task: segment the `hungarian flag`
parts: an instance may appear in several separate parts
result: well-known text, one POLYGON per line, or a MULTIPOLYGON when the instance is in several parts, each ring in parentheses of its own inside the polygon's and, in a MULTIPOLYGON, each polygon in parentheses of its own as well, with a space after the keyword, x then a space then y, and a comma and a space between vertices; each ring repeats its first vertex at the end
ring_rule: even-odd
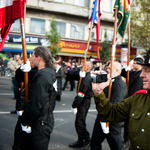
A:
POLYGON ((98 47, 99 41, 100 27, 100 18, 102 10, 101 7, 100 2, 101 4, 101 0, 93 0, 92 11, 90 16, 88 20, 88 30, 90 28, 91 24, 92 21, 93 23, 93 27, 92 27, 93 29, 96 25, 96 29, 97 43, 97 50, 98 58, 100 59, 99 51, 98 47))
MULTIPOLYGON (((117 30, 122 39, 123 39, 126 31, 129 19, 129 12, 128 1, 126 0, 116 0, 114 7, 114 13, 115 11, 115 10, 118 6, 118 11, 117 15, 118 17, 118 21, 117 30)), ((115 17, 115 12, 114 15, 115 17)))
POLYGON ((0 21, 1 35, 2 41, 0 45, 0 51, 1 51, 5 42, 7 36, 11 27, 12 23, 14 23, 16 19, 21 18, 25 17, 24 16, 23 9, 23 3, 27 1, 25 0, 0 0, 0 21))

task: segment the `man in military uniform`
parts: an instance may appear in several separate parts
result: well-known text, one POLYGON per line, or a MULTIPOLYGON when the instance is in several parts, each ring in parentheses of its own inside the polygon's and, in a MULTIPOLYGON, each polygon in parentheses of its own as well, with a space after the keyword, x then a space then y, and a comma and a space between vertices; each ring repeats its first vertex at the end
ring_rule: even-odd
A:
POLYGON ((41 46, 36 48, 35 48, 31 58, 33 65, 38 68, 37 72, 30 82, 29 91, 29 97, 20 121, 21 123, 22 130, 26 133, 23 141, 21 150, 47 150, 50 138, 50 133, 52 132, 54 124, 53 110, 51 105, 52 101, 51 102, 51 97, 53 90, 53 85, 55 81, 56 77, 55 76, 55 70, 56 64, 54 60, 54 58, 52 58, 51 53, 47 48, 41 46))
POLYGON ((122 102, 113 104, 110 103, 109 99, 107 99, 103 91, 104 88, 109 85, 110 80, 109 78, 107 82, 105 82, 98 84, 92 83, 92 87, 94 95, 95 105, 96 103, 96 108, 100 116, 105 120, 113 123, 117 123, 129 119, 129 137, 131 145, 130 146, 130 150, 135 150, 139 149, 144 150, 150 150, 150 141, 149 143, 150 135, 150 130, 149 126, 150 122, 150 75, 150 49, 147 53, 146 57, 145 62, 141 64, 144 67, 140 76, 142 78, 143 82, 143 90, 137 92, 133 95, 123 100, 122 102))
MULTIPOLYGON (((93 63, 90 61, 86 61, 84 71, 85 71, 83 76, 80 73, 80 76, 84 77, 82 80, 80 88, 78 94, 74 99, 72 106, 72 111, 75 115, 76 114, 75 126, 77 134, 78 134, 78 140, 74 143, 69 144, 69 147, 81 147, 80 150, 87 150, 90 145, 90 135, 86 128, 86 118, 88 111, 90 107, 91 100, 92 94, 92 86, 90 72, 93 67, 93 63)), ((70 71, 69 75, 79 80, 79 76, 79 70, 72 70, 74 71, 70 71)))

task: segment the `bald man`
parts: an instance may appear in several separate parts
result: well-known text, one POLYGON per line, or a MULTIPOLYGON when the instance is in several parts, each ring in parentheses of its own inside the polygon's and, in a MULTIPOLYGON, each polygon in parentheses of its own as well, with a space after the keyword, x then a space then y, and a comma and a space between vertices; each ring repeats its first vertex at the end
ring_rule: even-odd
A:
MULTIPOLYGON (((87 129, 86 124, 86 119, 88 112, 88 111, 90 107, 92 94, 92 84, 91 80, 90 71, 91 71, 93 67, 93 63, 90 61, 86 61, 85 63, 84 72, 85 70, 85 75, 82 79, 82 81, 79 90, 78 94, 74 99, 73 103, 72 104, 72 111, 75 115, 76 113, 75 125, 76 131, 78 135, 78 139, 76 142, 69 144, 69 147, 75 148, 79 147, 80 149, 78 150, 85 150, 89 148, 90 144, 90 134, 87 129)), ((74 79, 79 81, 79 70, 74 70, 69 72, 69 75, 74 78, 74 79)))
MULTIPOLYGON (((102 143, 106 137, 108 143, 111 150, 124 150, 123 142, 123 138, 121 132, 121 123, 113 124, 109 123, 109 131, 105 132, 104 128, 103 130, 102 128, 102 124, 104 124, 103 120, 97 113, 97 117, 94 126, 91 142, 91 150, 102 150, 102 143)), ((127 92, 127 88, 126 84, 122 79, 120 73, 121 75, 121 72, 122 68, 120 63, 115 61, 113 65, 112 72, 113 76, 112 85, 111 97, 110 101, 113 105, 113 103, 122 101, 126 96, 127 92)), ((104 92, 107 98, 108 95, 108 90, 109 86, 104 89, 104 92)), ((110 68, 110 63, 108 67, 110 68)))

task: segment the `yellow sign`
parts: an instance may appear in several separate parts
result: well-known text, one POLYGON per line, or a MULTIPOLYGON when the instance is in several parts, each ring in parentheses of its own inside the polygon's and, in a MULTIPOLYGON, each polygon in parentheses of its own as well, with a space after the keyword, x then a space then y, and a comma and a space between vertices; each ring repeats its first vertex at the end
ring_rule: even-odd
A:
POLYGON ((65 47, 74 48, 80 48, 80 45, 68 44, 63 41, 61 41, 58 45, 59 48, 65 47))

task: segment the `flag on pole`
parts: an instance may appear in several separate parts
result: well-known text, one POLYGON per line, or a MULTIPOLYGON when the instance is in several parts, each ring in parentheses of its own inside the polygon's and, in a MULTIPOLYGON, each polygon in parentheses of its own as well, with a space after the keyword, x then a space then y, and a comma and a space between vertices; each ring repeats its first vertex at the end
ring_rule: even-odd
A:
MULTIPOLYGON (((114 7, 114 13, 117 6, 118 8, 118 15, 117 13, 118 17, 118 21, 117 30, 122 39, 124 38, 126 31, 129 19, 129 12, 128 1, 126 0, 116 0, 114 7)), ((114 15, 115 17, 115 12, 114 15)))
POLYGON ((3 47, 7 36, 11 27, 12 23, 14 23, 16 19, 21 18, 23 18, 23 3, 27 1, 25 0, 0 0, 0 28, 2 28, 1 31, 1 35, 2 41, 0 45, 0 51, 1 51, 3 47))
POLYGON ((128 1, 129 13, 130 11, 130 0, 128 0, 128 1))
POLYGON ((98 3, 98 22, 96 27, 96 31, 97 43, 97 51, 98 59, 100 59, 99 48, 98 50, 99 42, 100 28, 100 18, 102 14, 102 6, 101 1, 103 0, 99 0, 98 3))
POLYGON ((93 29, 96 25, 96 30, 97 44, 97 53, 99 60, 100 58, 98 46, 99 42, 100 27, 100 17, 102 13, 101 5, 102 7, 101 2, 101 0, 93 0, 92 9, 92 11, 88 20, 88 26, 87 24, 88 28, 89 29, 91 25, 91 22, 93 22, 93 27, 92 27, 93 29))
POLYGON ((98 0, 93 0, 92 9, 92 11, 89 17, 88 22, 88 29, 90 29, 91 23, 92 21, 93 23, 93 29, 98 23, 98 0))

